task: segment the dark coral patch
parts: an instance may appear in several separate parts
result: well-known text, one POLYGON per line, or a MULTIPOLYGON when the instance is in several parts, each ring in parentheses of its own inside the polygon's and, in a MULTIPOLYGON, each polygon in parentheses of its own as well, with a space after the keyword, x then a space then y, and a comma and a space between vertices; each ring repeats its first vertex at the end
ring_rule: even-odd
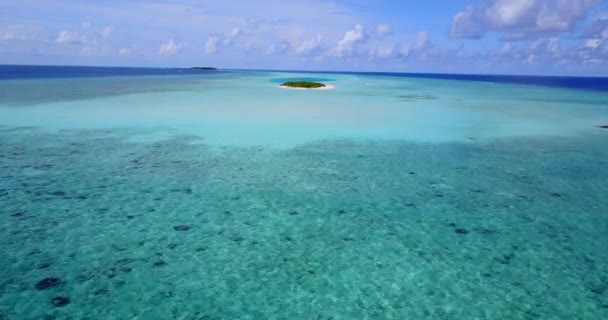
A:
POLYGON ((602 284, 594 286, 595 287, 590 288, 590 291, 594 293, 595 294, 602 295, 606 292, 608 291, 608 283, 602 283, 602 284))
POLYGON ((179 193, 192 194, 193 192, 191 188, 184 188, 180 189, 171 189, 170 192, 177 193, 179 193))
POLYGON ((97 296, 103 295, 107 295, 109 294, 109 290, 104 288, 96 290, 93 294, 97 296))
POLYGON ((46 290, 57 286, 61 284, 61 280, 58 278, 52 277, 48 277, 50 278, 45 278, 37 282, 35 286, 37 290, 46 290))
POLYGON ((16 211, 12 213, 11 216, 12 217, 21 217, 25 215, 25 211, 16 211))
POLYGON ((457 234, 461 234, 465 235, 469 233, 469 231, 463 228, 456 228, 455 231, 457 234))
POLYGON ((191 226, 187 225, 178 225, 173 227, 173 229, 176 231, 187 231, 191 229, 191 226))
POLYGON ((51 300, 54 306, 58 307, 62 307, 70 303, 70 299, 67 297, 60 296, 56 296, 51 300))
POLYGON ((162 260, 157 260, 159 261, 154 262, 153 266, 157 267, 161 267, 167 265, 167 262, 166 262, 162 260))

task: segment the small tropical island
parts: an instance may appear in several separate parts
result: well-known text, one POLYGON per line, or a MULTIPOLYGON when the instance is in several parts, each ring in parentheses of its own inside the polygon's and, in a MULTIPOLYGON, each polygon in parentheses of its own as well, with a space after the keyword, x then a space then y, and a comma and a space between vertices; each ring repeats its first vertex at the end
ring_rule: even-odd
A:
POLYGON ((596 127, 603 129, 608 129, 608 125, 600 125, 596 127))
POLYGON ((279 86, 282 88, 293 89, 334 89, 335 87, 324 84, 319 82, 299 81, 288 81, 279 86))
POLYGON ((213 71, 217 71, 219 69, 212 67, 193 67, 190 69, 197 70, 213 71))

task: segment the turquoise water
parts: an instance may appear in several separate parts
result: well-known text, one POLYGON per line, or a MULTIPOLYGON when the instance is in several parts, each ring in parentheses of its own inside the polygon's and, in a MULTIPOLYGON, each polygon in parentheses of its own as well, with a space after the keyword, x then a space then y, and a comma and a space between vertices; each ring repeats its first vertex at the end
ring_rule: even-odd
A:
POLYGON ((608 124, 608 94, 603 92, 495 83, 348 74, 307 74, 237 71, 205 75, 9 80, 0 83, 0 319, 604 319, 608 312, 608 131, 595 126, 608 124), (276 88, 283 81, 304 78, 322 79, 338 88, 324 91, 301 91, 276 88))

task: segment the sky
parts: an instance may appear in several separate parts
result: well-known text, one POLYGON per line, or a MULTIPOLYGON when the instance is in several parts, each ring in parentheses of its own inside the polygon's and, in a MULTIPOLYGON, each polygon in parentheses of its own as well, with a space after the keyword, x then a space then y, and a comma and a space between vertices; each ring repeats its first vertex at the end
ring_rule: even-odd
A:
POLYGON ((172 67, 207 66, 237 69, 314 70, 496 74, 522 74, 608 76, 608 0, 337 0, 333 1, 315 0, 96 0, 0 0, 0 64, 25 64, 172 67))

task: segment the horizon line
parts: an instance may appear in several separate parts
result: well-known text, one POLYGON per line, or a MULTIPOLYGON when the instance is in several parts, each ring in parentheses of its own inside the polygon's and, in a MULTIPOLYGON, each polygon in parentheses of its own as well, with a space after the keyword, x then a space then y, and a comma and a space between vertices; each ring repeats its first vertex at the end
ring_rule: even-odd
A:
MULTIPOLYGON (((365 71, 343 70, 308 70, 286 69, 243 68, 227 68, 207 66, 201 66, 214 68, 220 71, 256 71, 279 72, 326 73, 379 74, 412 75, 436 75, 459 76, 486 76, 509 77, 527 77, 550 78, 577 78, 600 79, 608 79, 608 76, 571 75, 541 74, 503 74, 481 73, 452 73, 430 72, 385 71, 365 71)), ((38 64, 6 64, 0 63, 0 66, 43 67, 73 67, 96 68, 114 68, 137 69, 185 69, 202 68, 199 66, 175 67, 147 66, 108 65, 90 65, 38 64)))

